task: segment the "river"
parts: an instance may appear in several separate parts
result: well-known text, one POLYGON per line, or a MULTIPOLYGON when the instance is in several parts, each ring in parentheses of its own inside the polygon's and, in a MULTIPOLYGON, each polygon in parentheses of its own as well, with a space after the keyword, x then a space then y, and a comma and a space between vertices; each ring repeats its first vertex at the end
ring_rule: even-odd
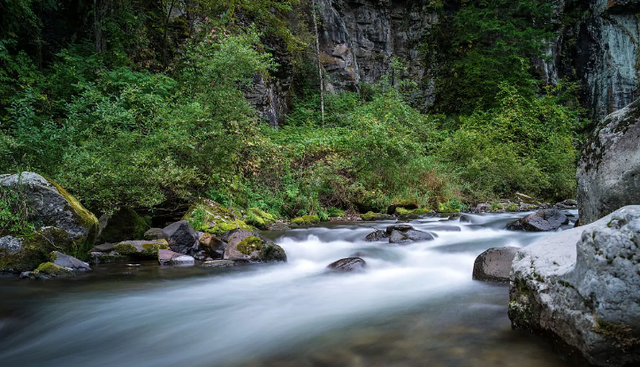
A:
POLYGON ((564 367, 572 365, 546 341, 536 336, 511 329, 507 315, 508 285, 472 281, 471 274, 475 257, 487 248, 506 245, 524 247, 547 234, 512 232, 503 229, 506 223, 521 217, 527 213, 467 215, 471 222, 443 221, 436 217, 410 222, 416 229, 429 230, 444 225, 460 226, 460 233, 436 229, 436 240, 400 246, 381 242, 368 243, 363 239, 374 228, 384 228, 393 222, 327 224, 305 229, 266 233, 285 249, 289 260, 286 264, 245 266, 223 269, 160 267, 151 261, 134 268, 118 264, 96 266, 94 272, 71 279, 43 281, 0 278, 0 367, 141 366, 237 367, 352 366, 465 366, 564 367), (368 264, 366 272, 355 274, 326 274, 325 267, 330 263, 359 251, 368 264))

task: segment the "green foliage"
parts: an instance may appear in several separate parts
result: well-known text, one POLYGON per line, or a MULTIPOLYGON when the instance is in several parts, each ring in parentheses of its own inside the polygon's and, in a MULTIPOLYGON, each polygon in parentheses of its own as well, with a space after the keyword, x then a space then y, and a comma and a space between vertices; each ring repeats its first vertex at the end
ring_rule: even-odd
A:
POLYGON ((341 210, 337 208, 333 207, 328 210, 327 215, 330 217, 343 217, 345 216, 344 211, 341 210))
POLYGON ((443 203, 439 204, 438 208, 438 212, 445 213, 455 213, 459 212, 466 207, 464 205, 462 202, 459 198, 455 198, 443 203))
POLYGON ((245 222, 251 225, 261 229, 267 229, 267 227, 275 222, 276 218, 272 215, 257 208, 249 208, 247 214, 245 218, 245 222))
MULTIPOLYGON (((390 204, 410 197, 423 211, 462 209, 461 198, 474 200, 512 194, 516 190, 549 197, 573 196, 574 132, 582 128, 572 88, 542 92, 530 65, 531 57, 540 57, 551 30, 551 4, 538 0, 471 0, 460 2, 460 10, 446 15, 442 0, 430 4, 441 16, 424 43, 425 60, 439 64, 436 77, 437 109, 450 115, 423 115, 407 102, 416 85, 408 80, 404 61, 392 57, 390 71, 375 85, 360 85, 361 93, 325 94, 325 124, 321 124, 318 72, 302 41, 308 39, 308 2, 291 1, 210 0, 180 4, 185 16, 175 16, 176 2, 91 2, 59 7, 57 2, 11 1, 0 17, 0 172, 30 169, 57 179, 94 211, 111 212, 125 206, 150 208, 208 197, 230 208, 247 208, 246 221, 263 228, 273 219, 270 215, 293 217, 309 215, 324 220, 350 210, 381 212, 390 204), (271 54, 280 56, 286 49, 294 70, 294 94, 285 127, 275 130, 265 125, 243 95, 257 76, 268 81, 279 70, 271 54), (42 32, 45 19, 68 19, 70 24, 58 25, 50 32, 42 32), (53 45, 47 33, 66 35, 53 45)), ((235 215, 212 221, 211 208, 205 205, 187 215, 194 228, 218 234, 234 228, 252 228, 235 215)), ((0 219, 7 223, 9 210, 0 208, 0 219)))
POLYGON ((51 262, 46 262, 39 265, 34 271, 34 275, 38 276, 53 277, 58 277, 71 276, 74 274, 73 270, 54 264, 51 262))
POLYGON ((304 215, 300 217, 297 217, 291 220, 291 224, 296 225, 307 225, 316 224, 320 222, 320 218, 318 216, 314 215, 304 215))
POLYGON ((478 108, 484 110, 495 106, 497 101, 496 96, 502 82, 514 86, 521 95, 532 96, 538 83, 537 77, 532 73, 530 61, 532 57, 543 57, 544 41, 552 38, 553 3, 540 0, 470 0, 461 2, 460 8, 451 16, 446 15, 445 10, 440 10, 440 21, 425 37, 424 52, 427 59, 440 65, 436 80, 437 108, 444 112, 461 112, 468 113, 478 108))
POLYGON ((237 250, 246 255, 249 255, 255 251, 260 251, 264 242, 259 238, 254 236, 250 236, 242 240, 237 246, 237 250))
POLYGON ((27 236, 33 234, 36 229, 32 218, 32 214, 34 210, 28 201, 25 195, 21 190, 17 190, 0 186, 0 237, 7 235, 23 235, 27 236))
POLYGON ((574 172, 576 153, 572 139, 572 132, 578 120, 577 113, 556 103, 553 96, 546 96, 529 98, 519 95, 515 88, 503 85, 499 95, 500 107, 484 112, 477 112, 470 116, 461 119, 462 126, 445 141, 439 154, 446 163, 455 169, 467 186, 467 193, 471 198, 485 200, 497 195, 507 196, 514 192, 526 192, 532 195, 553 198, 571 197, 575 189, 574 172))

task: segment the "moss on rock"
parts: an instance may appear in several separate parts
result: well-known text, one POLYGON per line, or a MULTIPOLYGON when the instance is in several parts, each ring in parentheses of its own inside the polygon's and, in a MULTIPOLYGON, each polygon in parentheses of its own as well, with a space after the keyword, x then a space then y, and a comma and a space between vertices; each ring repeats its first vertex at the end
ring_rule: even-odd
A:
POLYGON ((38 232, 29 236, 22 237, 23 241, 20 251, 14 254, 6 254, 0 258, 0 271, 9 272, 19 272, 28 271, 34 269, 37 265, 50 260, 50 253, 53 251, 58 251, 69 254, 77 253, 79 244, 73 240, 65 230, 53 227, 45 227, 38 232))
POLYGON ((153 258, 157 257, 158 251, 164 249, 169 249, 168 241, 164 240, 157 240, 153 241, 125 241, 118 244, 114 246, 114 250, 117 254, 122 255, 134 257, 147 258, 153 258))
POLYGON ((267 229, 268 227, 276 222, 276 218, 271 214, 263 211, 257 208, 250 208, 245 218, 246 222, 247 223, 261 229, 267 229))
POLYGON ((370 211, 368 212, 360 215, 361 219, 365 221, 385 220, 391 218, 391 216, 389 215, 379 213, 375 213, 375 212, 370 211))
POLYGON ((114 246, 114 251, 121 255, 127 255, 125 256, 133 255, 138 253, 138 251, 135 246, 129 243, 121 243, 114 246))
POLYGON ((97 237, 99 225, 97 217, 80 203, 75 197, 70 194, 61 186, 52 180, 45 177, 45 179, 55 187, 59 194, 65 198, 71 210, 77 219, 87 231, 87 235, 83 237, 75 239, 76 245, 76 252, 70 253, 69 254, 80 259, 88 259, 88 252, 94 245, 97 237))
POLYGON ((316 224, 320 222, 320 218, 316 215, 303 215, 305 216, 295 218, 291 220, 291 224, 294 225, 301 225, 299 226, 307 225, 316 224))
POLYGON ((203 200, 191 206, 187 214, 181 219, 188 221, 193 228, 195 230, 219 235, 228 231, 239 228, 249 230, 254 229, 245 222, 233 211, 211 200, 203 200))
POLYGON ((258 251, 259 252, 261 251, 264 243, 264 241, 259 238, 255 236, 250 236, 241 241, 237 246, 237 250, 246 255, 250 255, 254 252, 258 251))
POLYGON ((411 210, 408 210, 402 207, 397 207, 395 212, 398 216, 403 217, 417 217, 430 213, 432 212, 427 208, 419 208, 411 210))
POLYGON ((64 277, 72 276, 76 273, 74 271, 68 268, 62 267, 51 262, 46 262, 41 264, 33 271, 33 275, 37 278, 41 278, 64 277))

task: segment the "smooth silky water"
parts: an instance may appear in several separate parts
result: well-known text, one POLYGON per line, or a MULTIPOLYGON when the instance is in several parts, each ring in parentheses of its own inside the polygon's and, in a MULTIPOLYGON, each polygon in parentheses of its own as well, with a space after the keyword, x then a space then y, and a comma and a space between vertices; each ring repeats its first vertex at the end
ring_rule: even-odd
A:
POLYGON ((375 228, 384 228, 393 222, 331 224, 305 229, 264 233, 285 248, 289 260, 287 264, 245 266, 227 269, 181 268, 161 268, 151 261, 132 268, 122 264, 97 266, 93 272, 73 279, 44 281, 0 279, 0 366, 12 367, 31 366, 314 366, 570 366, 549 343, 535 336, 511 329, 507 315, 508 285, 490 284, 471 280, 474 258, 485 249, 498 246, 525 246, 547 235, 504 231, 505 224, 525 214, 467 215, 472 222, 443 221, 439 218, 428 218, 410 222, 415 228, 424 230, 443 225, 461 226, 461 232, 436 231, 437 240, 400 246, 381 242, 367 243, 363 238, 375 228), (367 261, 367 272, 356 274, 327 274, 324 269, 329 263, 357 252, 367 261))

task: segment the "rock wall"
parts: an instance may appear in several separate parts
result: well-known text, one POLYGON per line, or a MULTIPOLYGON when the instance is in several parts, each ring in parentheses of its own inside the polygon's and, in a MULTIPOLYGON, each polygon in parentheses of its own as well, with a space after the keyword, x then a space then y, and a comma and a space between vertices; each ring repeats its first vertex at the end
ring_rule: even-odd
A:
MULTIPOLYGON (((325 85, 327 92, 359 91, 362 83, 373 84, 389 71, 392 57, 398 57, 407 68, 406 75, 394 75, 395 80, 402 78, 417 82, 419 86, 413 94, 413 103, 425 111, 436 101, 434 82, 430 76, 438 65, 428 65, 422 62, 420 50, 425 34, 438 20, 438 16, 430 5, 431 0, 317 0, 319 15, 319 27, 320 59, 327 78, 325 85)), ((562 78, 578 81, 583 88, 582 103, 590 109, 592 117, 599 119, 631 103, 638 95, 640 56, 640 0, 554 0, 557 36, 548 42, 545 58, 532 61, 542 80, 554 86, 562 78)), ((250 100, 274 126, 283 121, 288 105, 287 97, 292 79, 290 62, 280 55, 275 56, 281 67, 272 81, 256 80, 256 88, 248 94, 250 100)), ((448 11, 455 11, 457 1, 444 1, 448 11)))
POLYGON ((538 60, 537 65, 544 81, 553 85, 561 78, 567 77, 580 82, 583 88, 583 102, 590 110, 593 117, 599 119, 633 102, 638 95, 638 81, 640 26, 640 1, 636 0, 617 1, 609 0, 559 0, 555 2, 558 32, 557 38, 548 44, 547 60, 538 60))
POLYGON ((588 138, 578 164, 577 174, 579 211, 581 224, 588 224, 612 212, 625 205, 640 204, 640 98, 628 106, 610 115, 602 121, 588 138))
POLYGON ((392 56, 398 57, 407 68, 407 75, 393 77, 398 78, 407 78, 422 84, 421 92, 413 97, 425 108, 434 102, 433 83, 425 77, 428 69, 433 66, 424 65, 421 61, 419 49, 425 30, 432 27, 438 16, 428 8, 429 0, 319 0, 318 5, 321 17, 320 32, 320 59, 328 76, 327 91, 357 91, 361 83, 374 84, 390 70, 392 56))

